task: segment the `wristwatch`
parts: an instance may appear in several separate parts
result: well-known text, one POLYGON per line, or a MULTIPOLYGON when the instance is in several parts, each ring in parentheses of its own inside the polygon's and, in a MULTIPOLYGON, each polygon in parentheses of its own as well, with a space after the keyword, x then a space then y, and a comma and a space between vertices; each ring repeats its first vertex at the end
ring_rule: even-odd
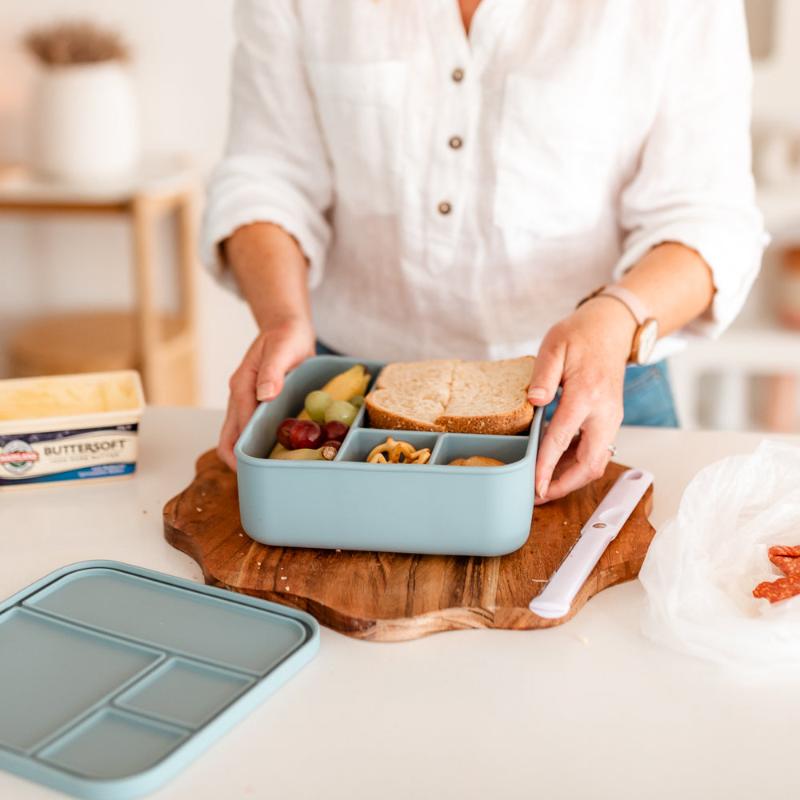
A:
POLYGON ((652 353, 658 338, 659 328, 657 320, 649 315, 644 305, 634 293, 618 285, 602 286, 580 301, 577 307, 579 307, 589 300, 601 296, 612 297, 626 307, 634 318, 637 324, 637 328, 634 334, 631 351, 629 358, 629 363, 639 365, 647 363, 652 353))

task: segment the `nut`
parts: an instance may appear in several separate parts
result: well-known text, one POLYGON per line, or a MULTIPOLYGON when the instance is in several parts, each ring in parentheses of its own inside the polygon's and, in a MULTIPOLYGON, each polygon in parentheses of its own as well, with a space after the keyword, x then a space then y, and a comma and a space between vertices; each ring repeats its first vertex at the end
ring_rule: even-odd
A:
POLYGON ((458 458, 449 462, 448 466, 482 467, 493 466, 504 466, 505 462, 492 458, 481 456, 472 456, 464 458, 458 458))

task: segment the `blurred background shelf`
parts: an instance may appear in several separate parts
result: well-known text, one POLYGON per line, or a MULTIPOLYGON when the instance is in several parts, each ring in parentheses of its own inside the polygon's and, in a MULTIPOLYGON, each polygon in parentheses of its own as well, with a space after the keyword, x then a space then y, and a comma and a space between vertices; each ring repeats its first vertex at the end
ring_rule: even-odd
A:
POLYGON ((762 185, 758 187, 757 194, 758 203, 764 217, 767 228, 770 232, 773 246, 779 246, 784 243, 797 244, 800 240, 800 176, 766 186, 762 185))
POLYGON ((798 421, 798 397, 797 386, 800 375, 800 335, 765 321, 761 325, 745 322, 735 325, 716 341, 698 341, 670 360, 670 372, 681 425, 686 428, 757 429, 784 432, 796 430, 798 421))
POLYGON ((132 311, 87 311, 45 315, 21 325, 8 344, 11 373, 20 377, 114 370, 137 369, 149 375, 148 397, 153 397, 152 403, 175 405, 194 405, 197 399, 195 388, 195 368, 196 344, 193 332, 187 328, 183 319, 174 315, 157 314, 155 323, 158 345, 145 359, 145 369, 139 354, 140 333, 138 316, 132 311))
POLYGON ((134 173, 112 179, 62 180, 39 177, 24 163, 0 164, 0 202, 5 210, 11 210, 17 205, 20 211, 48 213, 53 209, 78 212, 96 207, 109 213, 126 212, 136 196, 159 197, 182 194, 196 189, 198 181, 197 172, 188 156, 173 154, 154 154, 143 158, 134 173))
POLYGON ((693 341, 688 349, 670 360, 673 388, 682 426, 687 428, 758 429, 779 432, 794 432, 800 427, 800 333, 780 321, 779 308, 787 271, 800 243, 800 178, 790 178, 779 183, 758 187, 758 202, 771 238, 760 277, 742 313, 729 330, 717 341, 693 341))
MULTIPOLYGON (((57 181, 38 178, 21 165, 0 169, 0 214, 33 217, 58 215, 70 219, 109 215, 122 217, 129 224, 134 293, 132 310, 126 311, 109 308, 48 311, 19 322, 9 333, 7 348, 10 373, 19 376, 134 368, 142 373, 147 400, 155 404, 195 404, 197 400, 197 351, 195 283, 196 259, 196 224, 198 180, 188 160, 174 155, 145 158, 134 176, 102 181, 57 181), (157 282, 156 243, 162 221, 174 226, 174 310, 164 310, 157 282)), ((77 283, 87 279, 79 271, 72 276, 77 283)))

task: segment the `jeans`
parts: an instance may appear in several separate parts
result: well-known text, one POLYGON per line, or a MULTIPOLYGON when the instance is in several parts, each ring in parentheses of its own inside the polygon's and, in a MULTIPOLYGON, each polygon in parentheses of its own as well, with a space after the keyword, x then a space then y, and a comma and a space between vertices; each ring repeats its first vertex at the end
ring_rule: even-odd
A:
MULTIPOLYGON (((654 364, 642 366, 630 365, 626 368, 623 392, 624 416, 622 425, 675 428, 679 426, 665 361, 654 364)), ((549 421, 552 417, 558 404, 558 397, 545 408, 545 419, 549 421)))
MULTIPOLYGON (((679 426, 665 361, 643 366, 627 366, 624 385, 624 414, 623 425, 675 428, 679 426)), ((320 342, 317 342, 316 349, 318 355, 340 355, 320 342)), ((558 397, 545 410, 545 418, 549 420, 558 404, 558 397)))

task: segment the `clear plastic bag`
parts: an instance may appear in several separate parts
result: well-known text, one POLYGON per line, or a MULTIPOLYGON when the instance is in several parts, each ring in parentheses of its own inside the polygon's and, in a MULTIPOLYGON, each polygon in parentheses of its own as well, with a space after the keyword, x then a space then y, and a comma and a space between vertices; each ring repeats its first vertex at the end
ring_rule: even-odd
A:
POLYGON ((700 471, 685 490, 677 516, 669 521, 655 536, 639 576, 648 597, 642 619, 643 631, 649 638, 677 650, 734 667, 768 670, 800 667, 800 596, 774 604, 751 595, 756 584, 784 576, 768 561, 767 550, 773 545, 800 545, 800 447, 765 440, 752 455, 729 457, 700 471))

